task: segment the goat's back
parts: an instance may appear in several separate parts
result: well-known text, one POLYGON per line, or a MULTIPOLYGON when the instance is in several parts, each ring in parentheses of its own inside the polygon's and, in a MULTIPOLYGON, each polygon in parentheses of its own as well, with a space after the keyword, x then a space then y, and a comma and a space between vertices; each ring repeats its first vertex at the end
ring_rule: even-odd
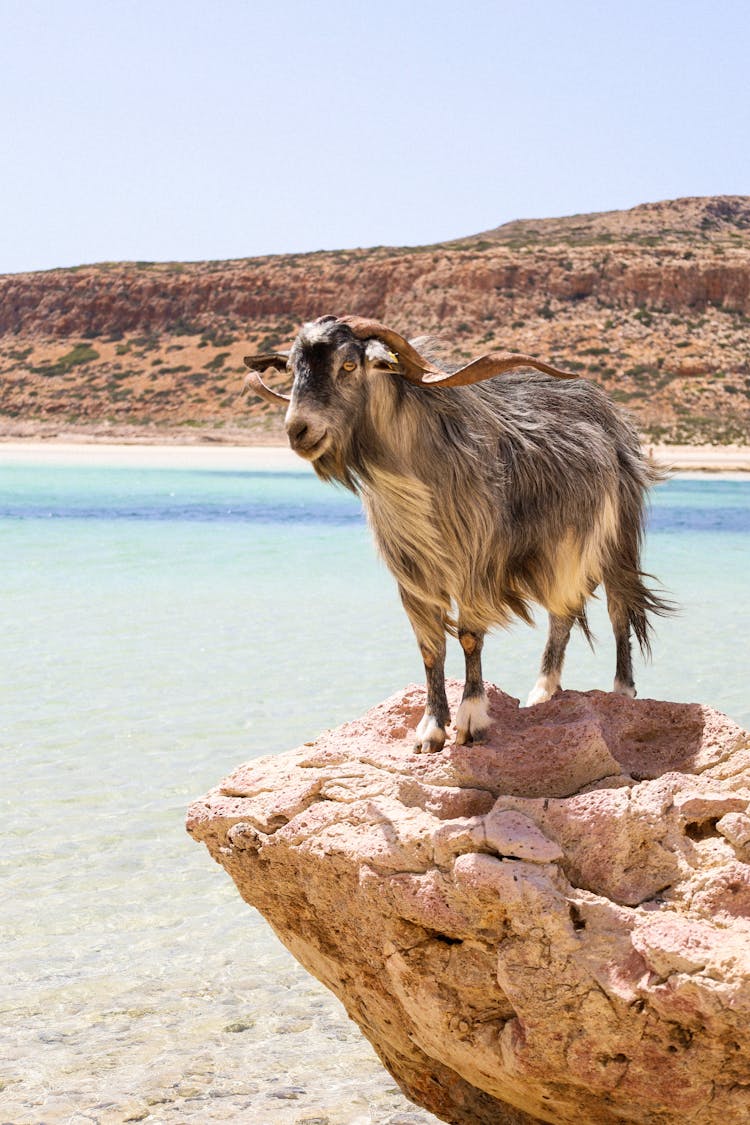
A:
POLYGON ((512 613, 529 618, 528 601, 537 601, 555 614, 577 613, 602 577, 609 558, 614 557, 623 537, 640 539, 645 493, 653 477, 640 452, 637 436, 629 421, 598 387, 582 380, 564 382, 542 375, 513 374, 474 387, 434 390, 408 388, 401 407, 412 414, 406 430, 415 436, 411 449, 403 451, 400 473, 382 465, 364 491, 365 504, 381 553, 403 587, 448 614, 452 599, 482 627, 506 623, 512 613))

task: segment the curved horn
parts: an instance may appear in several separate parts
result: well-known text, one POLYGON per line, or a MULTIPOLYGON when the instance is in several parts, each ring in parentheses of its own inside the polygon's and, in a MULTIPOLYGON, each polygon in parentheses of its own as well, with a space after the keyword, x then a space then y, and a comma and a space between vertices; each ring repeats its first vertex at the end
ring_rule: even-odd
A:
POLYGON ((397 353, 404 369, 405 376, 413 383, 424 386, 467 386, 521 367, 531 367, 554 377, 568 380, 579 378, 574 374, 566 373, 528 355, 505 352, 492 352, 475 360, 452 374, 446 373, 419 354, 404 337, 376 321, 354 316, 346 316, 340 318, 358 338, 377 336, 397 353))
POLYGON ((344 316, 339 318, 339 322, 346 324, 357 338, 362 339, 377 337, 389 346, 398 356, 404 369, 404 376, 414 383, 421 383, 426 372, 437 376, 444 374, 417 351, 403 336, 379 322, 358 316, 344 316))
POLYGON ((491 352, 473 361, 451 374, 428 372, 421 381, 423 385, 444 386, 467 386, 522 367, 532 367, 546 374, 562 379, 571 380, 579 377, 574 374, 564 372, 528 355, 504 352, 491 352))
POLYGON ((286 369, 288 355, 281 353, 264 353, 257 355, 245 356, 243 361, 250 370, 245 379, 245 390, 249 390, 273 405, 286 404, 290 401, 290 396, 273 390, 264 383, 259 373, 270 369, 277 370, 286 369))

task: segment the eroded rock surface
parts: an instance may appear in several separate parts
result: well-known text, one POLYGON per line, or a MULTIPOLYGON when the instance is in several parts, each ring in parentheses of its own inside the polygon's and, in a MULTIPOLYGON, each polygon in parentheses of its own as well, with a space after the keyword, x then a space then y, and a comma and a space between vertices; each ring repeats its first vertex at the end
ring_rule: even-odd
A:
MULTIPOLYGON (((305 967, 336 993, 409 1097, 448 1121, 464 1124, 679 1122, 713 1125, 750 1121, 750 737, 725 717, 703 706, 627 699, 602 693, 564 693, 530 710, 490 686, 492 740, 482 746, 449 746, 436 756, 413 753, 413 731, 423 708, 423 691, 414 686, 296 751, 247 763, 190 809, 188 825, 305 967)), ((449 697, 455 714, 460 686, 451 684, 449 697)))
MULTIPOLYGON (((300 323, 327 313, 353 312, 383 322, 408 335, 436 335, 444 360, 460 364, 493 349, 537 355, 600 384, 626 405, 649 442, 750 444, 748 321, 750 314, 750 196, 719 196, 662 201, 616 212, 513 222, 479 235, 422 247, 378 247, 220 261, 107 263, 0 277, 0 434, 21 437, 77 433, 131 439, 128 427, 195 437, 197 429, 212 440, 286 440, 280 410, 251 394, 238 401, 245 373, 243 355, 288 347, 300 323)), ((289 391, 286 371, 270 377, 275 389, 289 391)))

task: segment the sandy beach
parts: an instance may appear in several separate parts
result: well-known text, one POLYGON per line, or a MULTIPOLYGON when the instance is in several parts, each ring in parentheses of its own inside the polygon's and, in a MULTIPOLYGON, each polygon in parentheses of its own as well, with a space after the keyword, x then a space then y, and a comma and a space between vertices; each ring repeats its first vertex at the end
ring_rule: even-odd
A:
MULTIPOLYGON (((99 440, 87 441, 43 440, 0 440, 0 464, 36 463, 66 465, 187 469, 226 471, 311 471, 309 466, 284 445, 177 444, 118 443, 99 440)), ((724 478, 746 479, 750 471, 750 446, 687 446, 645 445, 646 452, 662 466, 682 476, 694 473, 718 475, 724 478)))
POLYGON ((260 446, 180 444, 158 445, 93 442, 27 441, 0 441, 0 464, 38 464, 74 466, 128 467, 225 471, 312 471, 306 463, 294 454, 288 446, 260 446))
POLYGON ((644 445, 644 449, 660 464, 673 470, 683 472, 691 470, 714 473, 750 473, 750 447, 735 445, 720 446, 706 445, 644 445))

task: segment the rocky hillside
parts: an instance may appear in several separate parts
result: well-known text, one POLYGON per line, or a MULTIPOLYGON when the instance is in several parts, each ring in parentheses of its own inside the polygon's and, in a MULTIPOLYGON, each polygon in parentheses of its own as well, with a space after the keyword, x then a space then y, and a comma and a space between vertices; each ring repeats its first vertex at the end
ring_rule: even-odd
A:
POLYGON ((387 247, 199 263, 111 263, 0 277, 0 434, 91 433, 199 436, 222 440, 269 440, 279 433, 280 415, 266 404, 242 398, 243 354, 287 344, 300 321, 328 312, 355 312, 384 320, 408 335, 431 333, 442 341, 446 358, 459 360, 498 347, 530 352, 602 383, 612 396, 629 407, 649 440, 750 442, 750 197, 709 197, 646 204, 627 211, 545 220, 520 220, 466 239, 421 247, 387 247))

